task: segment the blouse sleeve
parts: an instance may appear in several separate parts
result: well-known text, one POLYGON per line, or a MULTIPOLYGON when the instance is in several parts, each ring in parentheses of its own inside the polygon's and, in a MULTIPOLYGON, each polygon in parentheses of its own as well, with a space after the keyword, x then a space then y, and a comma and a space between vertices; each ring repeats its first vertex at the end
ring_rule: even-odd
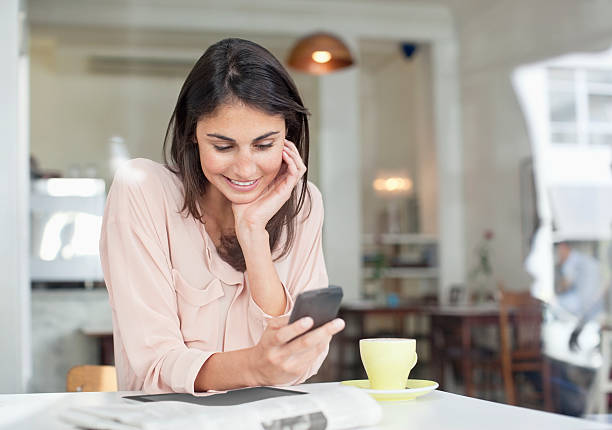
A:
POLYGON ((117 173, 107 200, 100 243, 100 252, 103 270, 113 312, 115 335, 119 334, 129 366, 143 384, 142 390, 149 393, 168 392, 168 391, 194 393, 194 381, 203 363, 216 351, 205 351, 186 347, 181 333, 167 240, 165 214, 170 208, 159 192, 146 192, 151 187, 162 187, 159 179, 130 163, 117 173))
POLYGON ((286 281, 286 287, 293 298, 304 291, 328 287, 328 278, 324 259, 322 243, 322 232, 324 216, 322 197, 320 192, 313 184, 309 183, 311 198, 306 200, 298 221, 293 253, 286 281))
MULTIPOLYGON (((322 233, 324 215, 323 200, 320 192, 312 183, 308 183, 311 196, 310 203, 307 199, 302 210, 303 214, 298 222, 296 240, 294 244, 294 254, 287 275, 286 287, 293 299, 291 303, 292 305, 297 295, 305 291, 329 287, 329 283, 323 254, 322 233)), ((291 384, 300 384, 317 373, 328 353, 329 346, 315 359, 306 373, 291 384)))

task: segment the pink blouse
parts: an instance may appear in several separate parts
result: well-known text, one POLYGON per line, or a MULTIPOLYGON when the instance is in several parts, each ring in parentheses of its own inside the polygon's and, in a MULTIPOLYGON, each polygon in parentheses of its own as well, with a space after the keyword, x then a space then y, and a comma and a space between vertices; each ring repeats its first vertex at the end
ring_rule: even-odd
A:
MULTIPOLYGON (((194 393, 194 381, 204 362, 215 352, 236 350, 253 346, 259 341, 270 317, 253 300, 244 274, 234 269, 219 257, 213 242, 200 222, 182 213, 183 189, 179 178, 162 165, 147 159, 134 159, 127 163, 116 174, 107 199, 100 242, 101 261, 112 309, 115 356, 119 390, 142 390, 148 393, 175 392, 194 393)), ((312 206, 307 198, 298 219, 294 244, 289 254, 274 264, 285 291, 287 302, 285 314, 290 314, 294 299, 300 292, 329 286, 322 250, 323 207, 321 193, 309 182, 312 206)), ((327 349, 313 363, 310 369, 293 383, 301 383, 317 372, 327 354, 327 349)))

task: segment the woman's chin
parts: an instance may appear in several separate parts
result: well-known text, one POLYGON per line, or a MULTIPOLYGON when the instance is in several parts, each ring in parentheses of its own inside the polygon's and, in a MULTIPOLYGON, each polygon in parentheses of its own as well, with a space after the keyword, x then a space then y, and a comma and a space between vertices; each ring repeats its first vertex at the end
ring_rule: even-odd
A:
POLYGON ((261 192, 257 190, 253 190, 252 192, 245 193, 241 193, 233 191, 231 194, 225 194, 226 198, 233 204, 248 204, 254 201, 260 196, 261 192))

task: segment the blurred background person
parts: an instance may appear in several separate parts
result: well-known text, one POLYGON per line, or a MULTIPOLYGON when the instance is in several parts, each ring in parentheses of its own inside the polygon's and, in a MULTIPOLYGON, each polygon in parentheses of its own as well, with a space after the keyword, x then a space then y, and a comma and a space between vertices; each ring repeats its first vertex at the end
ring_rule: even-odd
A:
POLYGON ((594 257, 573 248, 569 242, 564 241, 557 244, 556 249, 557 264, 556 268, 555 287, 556 298, 560 307, 576 321, 576 325, 570 336, 569 347, 573 350, 579 348, 578 338, 585 324, 599 316, 603 310, 603 297, 606 290, 601 272, 601 263, 594 257))

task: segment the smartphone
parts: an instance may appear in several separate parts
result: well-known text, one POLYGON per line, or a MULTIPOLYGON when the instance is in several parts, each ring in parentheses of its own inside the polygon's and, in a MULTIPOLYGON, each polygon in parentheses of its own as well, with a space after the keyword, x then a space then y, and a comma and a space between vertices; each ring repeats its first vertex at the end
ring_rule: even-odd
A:
POLYGON ((291 314, 289 322, 290 324, 304 317, 311 317, 315 323, 309 331, 317 328, 332 320, 337 316, 343 295, 342 288, 335 286, 331 286, 327 288, 306 291, 298 295, 291 314))

